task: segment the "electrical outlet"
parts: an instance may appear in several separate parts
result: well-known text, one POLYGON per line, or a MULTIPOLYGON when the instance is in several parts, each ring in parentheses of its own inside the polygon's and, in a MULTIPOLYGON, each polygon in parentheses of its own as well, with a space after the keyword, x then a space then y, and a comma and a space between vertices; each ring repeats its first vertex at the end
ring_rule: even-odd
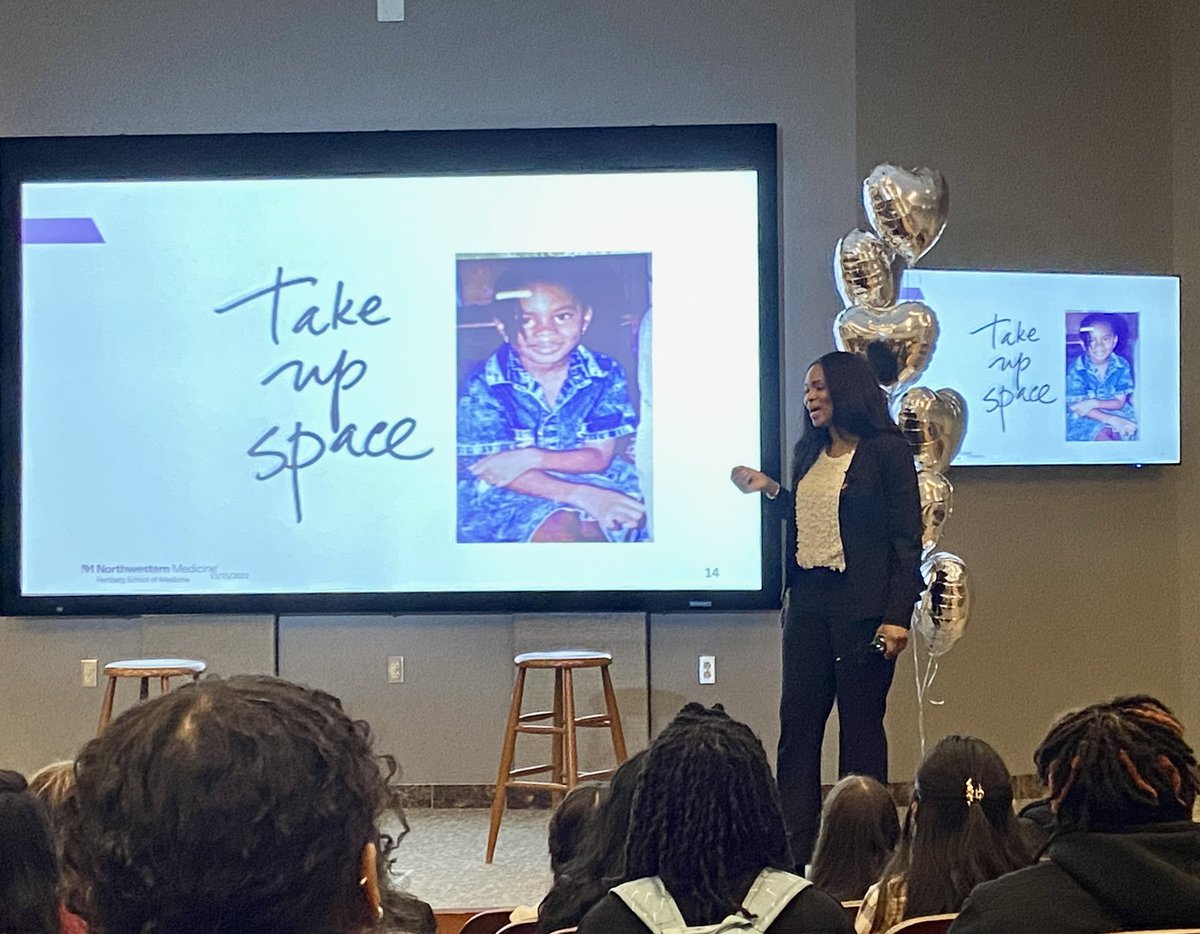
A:
POLYGON ((94 658, 80 660, 81 683, 84 688, 93 688, 97 687, 98 677, 98 660, 94 658))
POLYGON ((404 0, 377 0, 377 22, 402 22, 405 17, 404 0))
POLYGON ((404 682, 404 656, 389 656, 387 662, 387 677, 388 683, 394 683, 398 684, 404 682))
POLYGON ((700 684, 715 684, 716 680, 715 667, 715 656, 709 655, 700 655, 698 661, 698 676, 700 684))

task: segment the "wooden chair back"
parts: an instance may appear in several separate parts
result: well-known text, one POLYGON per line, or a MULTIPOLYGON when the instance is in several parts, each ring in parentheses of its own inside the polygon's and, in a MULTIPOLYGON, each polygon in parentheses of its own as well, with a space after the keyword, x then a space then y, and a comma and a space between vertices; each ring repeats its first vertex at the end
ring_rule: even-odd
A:
POLYGON ((459 934, 495 934, 509 926, 509 919, 513 908, 499 908, 480 911, 467 920, 460 930, 459 934))
POLYGON ((943 914, 911 918, 901 922, 888 929, 887 934, 946 934, 958 914, 943 914))
POLYGON ((499 929, 498 934, 537 934, 537 920, 530 921, 513 922, 499 929))
POLYGON ((434 913, 437 926, 435 934, 461 934, 462 929, 469 920, 484 911, 493 909, 482 909, 477 908, 449 908, 435 909, 434 913))
POLYGON ((843 909, 853 926, 863 902, 862 898, 857 900, 848 900, 841 902, 843 909))

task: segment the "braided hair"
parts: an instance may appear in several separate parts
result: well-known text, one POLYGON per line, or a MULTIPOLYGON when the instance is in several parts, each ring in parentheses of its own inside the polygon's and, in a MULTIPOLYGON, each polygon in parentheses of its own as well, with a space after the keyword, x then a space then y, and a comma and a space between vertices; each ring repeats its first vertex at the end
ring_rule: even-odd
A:
POLYGON ((761 743, 748 726, 730 718, 722 709, 689 703, 656 739, 648 751, 635 795, 626 850, 626 879, 658 876, 692 923, 715 923, 731 914, 740 913, 744 891, 737 889, 747 874, 769 867, 786 870, 791 866, 777 788, 761 743))
POLYGON ((1090 706, 1065 716, 1055 723, 1033 756, 1039 777, 1047 785, 1058 832, 1184 820, 1190 817, 1200 783, 1196 755, 1184 740, 1182 724, 1162 702, 1144 694, 1090 706))

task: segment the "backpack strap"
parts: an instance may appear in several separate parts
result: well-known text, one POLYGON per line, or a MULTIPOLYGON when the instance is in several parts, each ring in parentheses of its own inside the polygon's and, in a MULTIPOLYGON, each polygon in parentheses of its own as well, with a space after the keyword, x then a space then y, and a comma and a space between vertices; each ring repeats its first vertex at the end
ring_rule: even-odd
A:
POLYGON ((754 882, 743 901, 743 908, 749 913, 755 916, 753 930, 763 934, 795 897, 812 885, 811 881, 795 874, 771 868, 764 868, 754 882))
POLYGON ((614 887, 611 892, 624 902, 653 934, 682 934, 686 929, 686 924, 674 900, 658 876, 638 879, 614 887))
POLYGON ((734 915, 715 925, 687 927, 675 901, 658 877, 643 878, 617 886, 610 891, 624 902, 653 934, 701 934, 721 934, 725 932, 753 932, 763 934, 797 895, 812 885, 810 881, 792 873, 766 868, 759 873, 743 901, 743 908, 752 918, 734 915))

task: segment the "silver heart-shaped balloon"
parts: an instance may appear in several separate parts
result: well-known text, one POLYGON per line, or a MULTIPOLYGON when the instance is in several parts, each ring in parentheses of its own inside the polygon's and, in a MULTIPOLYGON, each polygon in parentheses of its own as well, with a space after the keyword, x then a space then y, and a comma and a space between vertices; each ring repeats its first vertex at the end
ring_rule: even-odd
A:
POLYGON ((907 302, 879 313, 862 306, 852 306, 839 313, 834 322, 834 339, 838 349, 866 356, 872 364, 881 385, 890 392, 899 390, 913 383, 926 368, 934 351, 938 333, 938 321, 932 309, 920 302, 907 302))
POLYGON ((913 627, 928 647, 929 655, 935 658, 944 655, 962 636, 969 621, 971 605, 971 585, 964 561, 959 557, 947 552, 935 552, 924 561, 921 570, 927 586, 912 614, 913 627))
POLYGON ((927 553, 937 546, 945 525, 953 511, 953 487, 946 477, 939 473, 924 468, 917 472, 918 489, 921 502, 922 544, 923 552, 927 553))
POLYGON ((966 426, 966 404, 962 395, 952 389, 931 390, 925 387, 913 387, 904 392, 900 400, 897 421, 902 432, 911 445, 920 468, 943 474, 960 450, 966 426))
POLYGON ((873 233, 855 229, 839 240, 834 250, 833 261, 835 285, 846 306, 863 305, 874 310, 886 309, 895 304, 903 262, 900 257, 873 233))
POLYGON ((922 167, 909 170, 889 164, 881 164, 863 181, 863 202, 870 225, 885 243, 906 259, 910 265, 915 264, 938 240, 946 226, 949 202, 948 185, 940 172, 922 167))

